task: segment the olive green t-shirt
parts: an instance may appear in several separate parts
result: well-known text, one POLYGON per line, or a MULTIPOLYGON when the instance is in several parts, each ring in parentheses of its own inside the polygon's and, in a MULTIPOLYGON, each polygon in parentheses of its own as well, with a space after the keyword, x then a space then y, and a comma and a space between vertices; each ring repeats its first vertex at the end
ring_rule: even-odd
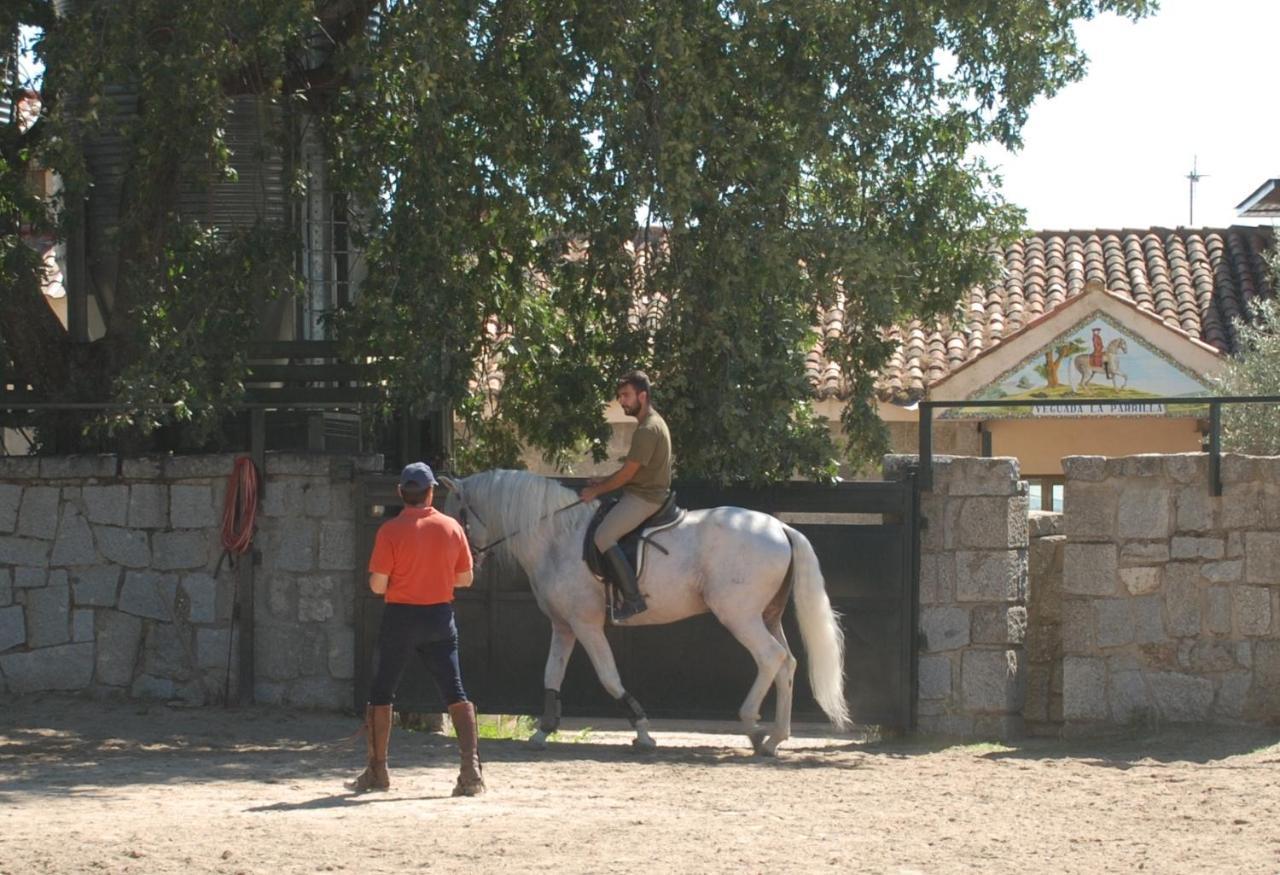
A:
POLYGON ((625 486, 624 491, 649 502, 660 503, 665 500, 671 484, 671 441, 667 424, 655 410, 650 409, 644 421, 640 422, 633 436, 630 448, 625 461, 640 463, 640 468, 625 486))

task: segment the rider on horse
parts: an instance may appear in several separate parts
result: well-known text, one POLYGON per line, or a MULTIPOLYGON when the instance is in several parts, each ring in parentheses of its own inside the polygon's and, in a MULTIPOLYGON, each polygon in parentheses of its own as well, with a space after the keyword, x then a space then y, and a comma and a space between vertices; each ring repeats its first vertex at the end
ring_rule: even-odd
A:
POLYGON ((638 424, 622 468, 602 481, 594 481, 580 492, 580 499, 587 504, 601 495, 619 489, 623 489, 623 496, 602 521, 595 533, 594 542, 603 557, 606 569, 623 594, 624 604, 614 614, 615 621, 625 620, 646 610, 647 606, 640 592, 636 574, 618 542, 623 536, 638 527, 661 508, 670 490, 672 463, 670 432, 664 420, 650 405, 650 381, 645 373, 637 370, 624 375, 618 382, 616 397, 626 415, 637 418, 638 424))

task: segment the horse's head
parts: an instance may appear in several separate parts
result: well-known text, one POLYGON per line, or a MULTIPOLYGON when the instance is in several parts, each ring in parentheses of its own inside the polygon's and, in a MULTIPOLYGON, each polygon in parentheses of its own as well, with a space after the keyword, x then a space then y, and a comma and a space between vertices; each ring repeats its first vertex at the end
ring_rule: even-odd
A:
POLYGON ((1126 342, 1124 338, 1115 338, 1109 345, 1109 351, 1113 353, 1122 353, 1127 354, 1128 351, 1126 342))
POLYGON ((476 508, 472 496, 465 487, 465 479, 459 480, 440 475, 439 480, 447 493, 442 510, 446 514, 456 519, 461 525, 473 549, 479 544, 487 544, 491 539, 485 523, 485 514, 476 508))

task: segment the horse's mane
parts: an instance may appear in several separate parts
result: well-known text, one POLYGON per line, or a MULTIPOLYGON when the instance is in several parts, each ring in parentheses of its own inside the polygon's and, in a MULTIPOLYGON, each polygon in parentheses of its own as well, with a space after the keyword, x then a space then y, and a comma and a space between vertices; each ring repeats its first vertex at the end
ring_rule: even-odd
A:
POLYGON ((535 535, 552 540, 568 535, 581 525, 582 517, 590 511, 582 506, 558 512, 572 505, 579 498, 574 492, 551 479, 525 471, 500 469, 482 472, 465 478, 462 485, 464 500, 481 514, 490 539, 511 535, 535 535))

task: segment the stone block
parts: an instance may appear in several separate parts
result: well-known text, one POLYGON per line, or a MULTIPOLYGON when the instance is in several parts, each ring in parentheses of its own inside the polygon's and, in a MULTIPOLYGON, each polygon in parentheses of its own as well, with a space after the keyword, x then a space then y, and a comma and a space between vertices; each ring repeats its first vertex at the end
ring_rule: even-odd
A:
POLYGON ((119 601, 119 610, 138 616, 171 622, 178 581, 176 575, 156 573, 149 571, 127 571, 119 601))
POLYGON ((13 533, 17 525, 19 508, 21 500, 22 487, 11 484, 0 484, 0 532, 7 533, 13 533))
POLYGON ((1026 735, 1026 728, 1024 719, 1021 714, 1005 714, 1001 715, 983 714, 974 717, 973 737, 977 739, 1000 741, 1011 741, 1022 738, 1026 735))
POLYGON ((335 598, 344 590, 333 577, 321 576, 312 576, 301 579, 297 582, 298 600, 298 621, 303 622, 322 622, 336 617, 335 598))
POLYGON ((125 458, 121 460, 121 477, 131 480, 137 479, 146 480, 162 479, 163 475, 163 459, 156 457, 138 457, 134 458, 125 458))
POLYGON ((48 586, 29 591, 26 597, 27 645, 31 648, 41 648, 70 642, 70 588, 65 584, 55 586, 48 586))
POLYGON ((320 477, 328 478, 330 473, 330 458, 322 454, 278 452, 267 452, 265 460, 265 472, 268 478, 285 475, 320 477))
POLYGON ((20 606, 15 605, 8 607, 0 608, 0 653, 26 643, 26 629, 24 609, 20 606))
POLYGON ((93 531, 98 551, 107 561, 130 568, 148 568, 151 563, 151 552, 146 532, 134 529, 113 527, 102 525, 94 525, 93 531))
POLYGON ((128 513, 128 524, 130 528, 137 529, 147 528, 162 529, 168 527, 169 517, 169 486, 162 484, 133 484, 130 490, 128 513))
MULTIPOLYGON (((196 629, 196 646, 197 664, 202 669, 217 669, 225 672, 228 657, 230 629, 222 628, 213 629, 207 628, 196 629)), ((236 647, 235 642, 231 642, 231 657, 233 661, 233 676, 235 672, 236 656, 236 647)))
POLYGON ((227 478, 232 472, 236 458, 235 454, 201 454, 199 455, 178 455, 169 457, 164 460, 164 477, 169 480, 181 480, 227 478))
POLYGON ((265 560, 268 567, 286 571, 307 572, 315 568, 317 524, 312 520, 294 517, 283 519, 276 526, 269 543, 270 551, 265 560))
MULTIPOLYGON (((956 601, 955 558, 954 553, 922 553, 920 573, 920 601, 921 605, 942 604, 950 604, 956 601)), ((322 556, 323 552, 323 530, 322 532, 322 556)))
POLYGON ((13 603, 13 578, 11 569, 0 566, 0 607, 4 607, 13 603))
POLYGON ((95 612, 91 609, 80 608, 72 611, 72 640, 76 642, 93 641, 95 636, 95 612))
POLYGON ((1023 699, 1023 680, 1019 654, 1015 649, 1001 650, 966 650, 961 656, 961 688, 963 708, 970 712, 1004 713, 1020 711, 1023 699))
POLYGON ((1274 722, 1280 719, 1280 641, 1272 640, 1258 640, 1253 642, 1252 662, 1253 680, 1247 695, 1244 713, 1245 719, 1262 722, 1274 722))
POLYGON ((1280 584, 1280 532, 1249 531, 1245 533, 1244 555, 1246 580, 1250 583, 1271 584, 1280 584))
POLYGON ((1183 532, 1205 532, 1213 529, 1215 523, 1214 500, 1209 494, 1203 483, 1178 488, 1175 495, 1176 517, 1176 530, 1183 532))
POLYGON ((88 523, 73 504, 66 504, 63 509, 61 523, 53 544, 50 564, 58 566, 84 566, 96 564, 98 558, 92 533, 88 523))
POLYGON ((267 518, 278 518, 302 515, 303 509, 303 484, 301 480, 291 478, 272 480, 264 486, 261 496, 261 515, 267 518))
POLYGON ((327 642, 322 643, 323 636, 305 634, 297 625, 275 625, 259 629, 255 642, 256 676, 271 681, 289 681, 308 676, 327 673, 328 650, 327 642))
POLYGON ((1156 595, 1133 598, 1129 600, 1133 627, 1133 641, 1138 644, 1158 644, 1169 640, 1164 628, 1163 599, 1156 595))
POLYGON ((1127 484, 1121 489, 1118 508, 1117 531, 1120 539, 1159 539, 1169 537, 1172 529, 1172 516, 1170 510, 1170 495, 1162 483, 1139 482, 1127 484))
POLYGON ((973 643, 984 644, 1021 644, 1025 641, 1027 626, 1027 609, 1022 606, 1010 606, 1006 604, 984 605, 975 606, 972 611, 970 638, 973 643))
POLYGON ((1254 586, 1237 586, 1232 589, 1232 611, 1235 631, 1238 636, 1262 636, 1270 634, 1272 625, 1271 602, 1271 591, 1268 587, 1254 586))
POLYGON ((0 537, 0 564, 39 567, 44 567, 48 565, 48 557, 50 546, 49 542, 33 539, 17 537, 0 537))
POLYGON ((355 528, 352 522, 320 522, 319 568, 323 570, 338 570, 347 571, 354 570, 356 566, 355 528))
POLYGON ((148 699, 169 700, 175 697, 175 684, 171 679, 161 678, 146 674, 142 674, 134 681, 130 689, 130 696, 139 699, 148 699))
POLYGON ((39 478, 39 458, 34 456, 0 456, 0 479, 15 480, 33 480, 39 478))
POLYGON ((1128 593, 1134 595, 1140 595, 1152 593, 1158 591, 1161 585, 1161 568, 1150 566, 1120 568, 1119 573, 1121 582, 1128 593))
POLYGON ((1029 537, 1034 540, 1038 538, 1065 535, 1064 513, 1056 512, 1032 510, 1028 515, 1029 537))
POLYGON ((81 690, 89 686, 92 680, 94 663, 94 643, 70 643, 28 651, 0 655, 0 671, 7 681, 9 692, 18 694, 45 691, 64 691, 81 690))
POLYGON ((48 581, 48 570, 44 568, 18 567, 13 570, 13 589, 34 589, 46 587, 48 581))
POLYGON ((152 567, 161 570, 175 570, 203 568, 208 562, 208 536, 204 531, 188 531, 158 532, 152 536, 152 567))
POLYGON ((985 549, 1005 549, 1011 547, 1025 547, 1028 543, 1028 513, 1025 499, 1020 497, 975 497, 964 500, 959 522, 960 528, 960 547, 985 549))
POLYGON ((1251 456, 1233 453, 1224 453, 1221 458, 1221 478, 1224 483, 1255 482, 1260 480, 1263 472, 1259 470, 1256 464, 1258 460, 1251 456))
MULTIPOLYGON (((328 669, 331 677, 340 680, 353 680, 355 675, 355 636, 354 629, 349 626, 330 630, 328 634, 328 669)), ((922 657, 921 663, 930 658, 922 657)))
POLYGON ((254 593, 259 604, 266 603, 271 615, 276 618, 289 621, 295 620, 297 615, 297 586, 293 576, 284 574, 258 575, 254 585, 259 588, 254 593))
POLYGON ((1230 559, 1243 558, 1244 554, 1244 537, 1245 533, 1240 531, 1232 531, 1227 533, 1227 557, 1230 559))
POLYGON ((216 608, 218 583, 210 574, 204 573, 184 575, 181 584, 189 605, 188 620, 193 623, 213 623, 218 619, 216 608))
POLYGON ((1086 654, 1096 651, 1096 621, 1093 600, 1069 598, 1063 600, 1062 607, 1061 638, 1064 653, 1075 654, 1086 654))
POLYGON ((1120 476, 1131 478, 1144 478, 1161 476, 1165 473, 1164 454, 1144 453, 1133 455, 1110 461, 1108 470, 1111 471, 1118 461, 1120 476))
POLYGON ((1127 542, 1121 547, 1120 563, 1125 566, 1162 564, 1170 559, 1169 541, 1154 542, 1132 541, 1127 542))
POLYGON ((1169 476, 1178 483, 1203 485, 1207 483, 1208 469, 1208 458, 1206 453, 1182 453, 1165 455, 1165 469, 1169 476))
POLYGON ((1214 717, 1236 720, 1244 717, 1245 708, 1252 680, 1252 674, 1247 671, 1239 671, 1226 674, 1220 678, 1213 708, 1214 717))
POLYGON ((1208 673, 1220 673, 1235 670, 1240 667, 1235 657, 1236 649, 1234 644, 1201 639, 1193 642, 1188 662, 1189 668, 1201 675, 1208 673))
MULTIPOLYGON (((1187 637, 1199 635, 1201 628, 1201 617, 1198 586, 1193 580, 1170 575, 1166 580, 1164 592, 1166 615, 1166 630, 1170 637, 1187 637)), ((1171 570, 1177 566, 1170 565, 1166 570, 1171 570)))
POLYGON ((302 494, 302 501, 303 511, 307 516, 318 517, 326 517, 330 506, 330 484, 325 480, 309 480, 303 483, 302 494))
POLYGON ((1209 586, 1205 592, 1205 627, 1210 634, 1226 636, 1231 634, 1232 624, 1232 606, 1231 587, 1225 586, 1209 586))
POLYGON ((330 521, 347 520, 354 520, 356 515, 356 508, 358 501, 355 488, 344 483, 340 489, 338 485, 331 485, 330 494, 330 505, 327 517, 330 521))
POLYGON ((1073 480, 1082 481, 1101 481, 1107 476, 1106 457, 1100 456, 1069 456, 1062 459, 1062 466, 1068 483, 1073 480))
POLYGON ((24 489, 20 507, 17 529, 18 535, 45 540, 53 540, 57 530, 60 490, 54 487, 31 486, 24 489))
POLYGON ((1176 536, 1171 540, 1170 553, 1172 559, 1188 559, 1192 558, 1221 559, 1225 556, 1225 541, 1220 537, 1206 537, 1176 536))
POLYGON ((922 552, 937 553, 948 548, 946 541, 947 507, 949 503, 944 495, 934 492, 924 494, 921 499, 920 510, 922 528, 921 541, 922 552))
POLYGON ((1243 575, 1244 561, 1236 559, 1207 563, 1201 567, 1201 574, 1206 580, 1216 583, 1225 583, 1241 581, 1243 575))
POLYGON ((128 487, 124 485, 83 486, 82 494, 87 516, 91 523, 118 526, 124 526, 127 522, 128 500, 128 487))
POLYGON ((1071 540, 1113 540, 1116 534, 1118 498, 1115 488, 1110 482, 1069 481, 1065 486, 1064 507, 1064 531, 1071 540))
POLYGON ((326 676, 304 678, 290 684, 287 691, 286 702, 290 707, 334 710, 348 707, 352 697, 351 683, 334 680, 326 676))
POLYGON ((120 578, 120 569, 115 566, 97 566, 78 570, 71 574, 70 578, 73 589, 73 604, 79 606, 116 607, 120 578))
POLYGON ((1170 722, 1202 722, 1208 719, 1214 696, 1213 683, 1208 679, 1172 672, 1155 672, 1147 675, 1146 679, 1155 705, 1161 718, 1170 722))
POLYGON ((144 672, 149 675, 177 680, 185 680, 191 678, 191 670, 182 635, 182 630, 173 623, 147 623, 144 640, 144 672))
POLYGON ((97 640, 97 679, 99 683, 114 686, 127 686, 132 683, 137 666, 143 631, 143 621, 137 617, 116 611, 102 611, 98 619, 97 640))
POLYGON ((1111 676, 1108 691, 1108 701, 1111 720, 1119 724, 1149 724, 1153 715, 1153 704, 1142 673, 1138 671, 1120 671, 1111 676))
POLYGON ((287 685, 280 683, 272 683, 260 680, 255 680, 254 689, 254 702, 259 705, 284 705, 287 700, 287 685))
POLYGON ((1108 716, 1107 689, 1107 675, 1105 661, 1099 658, 1068 656, 1063 659, 1063 715, 1065 720, 1084 721, 1105 721, 1108 716))
POLYGON ((100 455, 76 455, 40 457, 40 479, 45 480, 77 480, 115 477, 117 473, 117 457, 111 453, 100 455))
POLYGON ((918 731, 926 735, 930 735, 950 738, 973 739, 975 719, 972 715, 960 714, 941 714, 939 715, 920 715, 917 723, 918 731))
POLYGON ((956 600, 960 602, 982 602, 1017 601, 1025 597, 1027 566, 1026 550, 1001 550, 997 551, 961 551, 955 555, 956 583, 956 600))
POLYGON ((1070 594, 1102 596, 1119 595, 1116 545, 1109 543, 1069 543, 1065 545, 1063 592, 1070 594))
POLYGON ((1096 622, 1096 645, 1101 648, 1122 646, 1133 642, 1134 628, 1131 602, 1127 599, 1096 599, 1094 603, 1096 622))
POLYGON ((939 607, 921 607, 920 614, 921 651, 934 653, 952 650, 966 646, 970 641, 970 613, 968 609, 954 606, 941 606, 939 607))
POLYGON ((993 458, 965 458, 952 463, 948 485, 948 493, 953 496, 1011 496, 1017 494, 1018 489, 1019 473, 1017 459, 997 457, 993 458))
POLYGON ((204 528, 215 526, 218 522, 213 501, 211 488, 206 485, 180 485, 172 485, 170 492, 170 521, 172 526, 179 529, 204 528))

